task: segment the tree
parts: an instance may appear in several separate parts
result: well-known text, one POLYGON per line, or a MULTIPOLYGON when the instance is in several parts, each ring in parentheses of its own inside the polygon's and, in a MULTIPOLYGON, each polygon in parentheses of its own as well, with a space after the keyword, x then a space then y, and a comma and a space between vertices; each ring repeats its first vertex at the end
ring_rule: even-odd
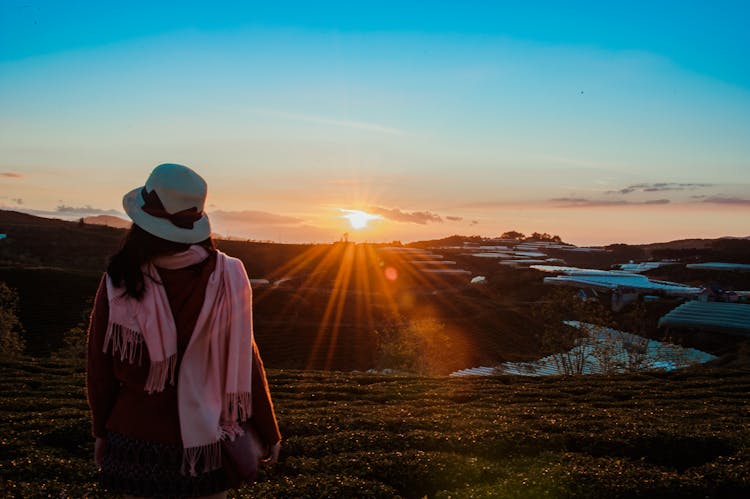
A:
POLYGON ((456 345, 451 335, 447 332, 445 324, 435 319, 423 319, 392 324, 386 326, 375 332, 378 340, 377 353, 377 368, 382 369, 390 369, 422 375, 434 375, 445 374, 447 368, 449 373, 455 361, 456 351, 456 345))
POLYGON ((596 299, 581 300, 567 288, 555 288, 539 310, 545 322, 543 345, 546 351, 550 353, 558 372, 565 375, 582 374, 586 372, 614 373, 631 372, 647 369, 678 369, 695 363, 686 350, 678 345, 673 344, 669 338, 663 339, 658 347, 651 345, 647 337, 647 317, 646 304, 638 301, 623 319, 632 333, 625 332, 616 327, 614 318, 609 309, 596 299), (564 321, 578 321, 577 327, 568 326, 564 321))
POLYGON ((22 336, 23 332, 23 327, 17 315, 18 312, 19 300, 17 292, 13 289, 7 286, 4 282, 0 282, 0 356, 5 357, 14 357, 23 353, 25 346, 22 336))
POLYGON ((562 243, 562 240, 559 235, 552 235, 548 233, 542 233, 534 232, 527 238, 531 240, 542 241, 547 241, 557 243, 562 243))
POLYGON ((522 240, 526 237, 523 233, 513 230, 505 232, 500 236, 503 239, 509 239, 522 240))
POLYGON ((87 327, 90 317, 93 304, 93 299, 89 298, 86 303, 86 307, 82 310, 80 317, 80 321, 73 327, 64 333, 63 338, 63 345, 51 355, 55 360, 64 361, 81 370, 85 369, 87 341, 87 327))
POLYGON ((601 342, 597 335, 597 329, 601 327, 613 327, 614 321, 611 312, 595 299, 582 299, 568 288, 554 288, 548 295, 539 312, 544 321, 544 330, 542 338, 543 349, 551 353, 559 373, 567 375, 583 374, 590 361, 595 360, 601 366, 613 371, 613 346, 606 342, 601 342), (566 321, 578 321, 582 327, 575 327, 565 324, 566 321))

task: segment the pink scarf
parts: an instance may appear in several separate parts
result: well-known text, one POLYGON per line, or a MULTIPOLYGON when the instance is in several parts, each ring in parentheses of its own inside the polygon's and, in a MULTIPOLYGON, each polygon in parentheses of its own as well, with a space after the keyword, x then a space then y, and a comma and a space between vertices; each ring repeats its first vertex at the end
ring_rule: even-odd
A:
MULTIPOLYGON (((239 423, 249 419, 251 412, 252 313, 252 292, 242 261, 217 251, 216 267, 208 281, 205 298, 190 341, 182 359, 177 382, 179 415, 183 445, 183 471, 195 476, 197 467, 204 473, 221 467, 221 438, 234 438, 242 433, 239 423)), ((209 254, 204 248, 194 245, 184 252, 156 259, 143 266, 145 289, 143 298, 139 301, 125 295, 123 288, 116 288, 107 275, 107 290, 109 301, 109 322, 104 344, 105 353, 111 345, 112 355, 119 353, 121 360, 140 364, 144 343, 150 360, 145 389, 149 394, 162 391, 168 379, 173 386, 177 354, 177 333, 166 292, 161 284, 156 267, 171 269, 186 267, 203 261, 209 254)))

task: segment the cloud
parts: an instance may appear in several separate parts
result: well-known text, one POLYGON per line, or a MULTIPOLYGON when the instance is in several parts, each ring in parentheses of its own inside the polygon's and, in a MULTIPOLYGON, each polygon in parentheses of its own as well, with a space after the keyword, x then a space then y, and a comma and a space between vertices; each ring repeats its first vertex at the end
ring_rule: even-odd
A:
POLYGON ((0 177, 18 179, 25 177, 22 174, 14 172, 0 172, 0 177))
POLYGON ((335 231, 314 226, 308 225, 306 220, 293 216, 256 210, 227 211, 223 210, 208 211, 213 232, 224 237, 281 242, 300 242, 327 241, 335 240, 335 231))
POLYGON ((445 216, 446 220, 452 221, 459 222, 463 220, 463 217, 455 216, 445 216))
POLYGON ((248 239, 259 241, 268 241, 290 243, 304 243, 330 241, 336 241, 340 236, 337 230, 328 229, 304 223, 302 219, 258 211, 249 211, 247 212, 222 212, 231 214, 237 218, 229 221, 210 213, 213 232, 220 238, 248 239), (275 220, 282 223, 268 223, 275 220), (246 218, 241 218, 240 214, 245 214, 246 218), (247 217, 248 212, 255 215, 247 217))
POLYGON ((600 200, 584 198, 569 197, 551 199, 552 202, 561 204, 558 207, 567 208, 607 207, 618 206, 633 206, 656 205, 662 205, 670 203, 670 199, 659 199, 636 202, 621 200, 600 200))
POLYGON ((114 216, 121 215, 121 213, 113 209, 106 210, 95 208, 89 205, 81 206, 77 207, 73 206, 68 206, 63 204, 57 206, 55 213, 70 216, 76 215, 86 216, 99 214, 116 215, 114 216))
POLYGON ((366 211, 382 216, 387 219, 399 222, 412 223, 423 225, 430 223, 442 223, 443 219, 439 215, 426 211, 405 212, 398 209, 391 209, 379 207, 371 207, 366 211))
POLYGON ((125 217, 124 213, 118 211, 113 209, 109 210, 105 210, 92 207, 88 205, 77 207, 62 205, 58 206, 56 210, 44 210, 22 207, 23 199, 17 198, 10 200, 17 203, 17 207, 9 208, 17 211, 40 217, 68 220, 76 220, 87 217, 101 215, 109 215, 121 218, 125 217))
POLYGON ((294 225, 302 223, 302 219, 290 216, 282 215, 261 211, 252 210, 236 211, 228 211, 218 210, 209 212, 209 216, 212 221, 216 221, 228 223, 240 223, 254 225, 294 225))
POLYGON ((657 183, 641 183, 628 186, 622 189, 606 191, 606 194, 617 194, 626 195, 635 192, 656 192, 679 191, 694 190, 707 187, 711 187, 715 184, 705 183, 685 183, 663 182, 657 183))
POLYGON ((746 198, 713 196, 704 199, 700 202, 704 203, 717 204, 727 205, 744 206, 750 206, 750 199, 746 198))

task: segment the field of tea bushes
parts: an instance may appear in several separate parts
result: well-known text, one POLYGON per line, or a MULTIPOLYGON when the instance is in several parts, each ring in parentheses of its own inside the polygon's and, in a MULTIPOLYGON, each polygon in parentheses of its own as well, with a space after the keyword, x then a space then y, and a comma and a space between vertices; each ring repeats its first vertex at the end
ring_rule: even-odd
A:
MULTIPOLYGON (((285 441, 279 465, 263 475, 257 484, 229 494, 235 497, 434 497, 438 498, 525 497, 750 497, 750 372, 697 370, 683 373, 536 379, 501 377, 452 379, 270 370, 269 379, 285 441)), ((108 497, 97 487, 82 372, 67 363, 26 359, 0 362, 0 497, 108 497)))

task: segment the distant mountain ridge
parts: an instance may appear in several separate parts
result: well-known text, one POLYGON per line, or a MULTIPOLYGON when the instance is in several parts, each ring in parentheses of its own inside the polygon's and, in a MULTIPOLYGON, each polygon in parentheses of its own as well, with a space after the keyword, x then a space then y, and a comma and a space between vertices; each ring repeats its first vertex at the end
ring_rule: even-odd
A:
POLYGON ((750 240, 750 236, 746 237, 741 237, 726 236, 714 239, 700 239, 696 238, 676 240, 667 242, 662 242, 633 245, 648 249, 707 249, 712 247, 716 241, 739 240, 750 240))
POLYGON ((131 221, 116 216, 108 215, 97 215, 83 218, 84 223, 88 224, 97 225, 101 225, 111 227, 127 229, 131 227, 131 221))
POLYGON ((52 227, 56 226, 61 227, 75 222, 67 221, 60 219, 41 217, 22 212, 7 210, 0 210, 0 232, 7 230, 7 227, 15 225, 24 224, 43 227, 52 227))
MULTIPOLYGON (((647 249, 708 249, 717 241, 750 240, 750 236, 725 236, 713 239, 691 238, 670 241, 641 244, 625 244, 629 246, 647 249)), ((0 233, 4 231, 6 225, 25 224, 48 227, 57 226, 72 226, 79 222, 43 217, 22 212, 0 209, 0 233)), ((485 239, 497 238, 493 236, 471 236, 453 235, 443 238, 425 241, 415 241, 407 244, 413 246, 462 244, 466 242, 480 243, 485 239)), ((106 226, 121 229, 127 229, 132 225, 130 221, 120 217, 109 215, 97 215, 82 218, 85 224, 106 226)), ((620 244, 614 243, 604 247, 606 248, 620 244)))

